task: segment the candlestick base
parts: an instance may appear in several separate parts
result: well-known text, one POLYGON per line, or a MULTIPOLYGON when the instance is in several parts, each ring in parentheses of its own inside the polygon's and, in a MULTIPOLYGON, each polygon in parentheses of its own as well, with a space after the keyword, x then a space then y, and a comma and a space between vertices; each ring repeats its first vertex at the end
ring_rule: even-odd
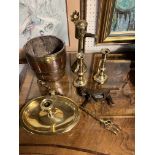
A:
POLYGON ((74 82, 75 83, 73 83, 75 87, 81 87, 85 86, 87 82, 86 79, 81 80, 80 81, 78 77, 74 82))
POLYGON ((107 81, 108 77, 107 75, 103 73, 104 74, 98 74, 94 75, 94 80, 99 83, 102 84, 103 84, 107 81))

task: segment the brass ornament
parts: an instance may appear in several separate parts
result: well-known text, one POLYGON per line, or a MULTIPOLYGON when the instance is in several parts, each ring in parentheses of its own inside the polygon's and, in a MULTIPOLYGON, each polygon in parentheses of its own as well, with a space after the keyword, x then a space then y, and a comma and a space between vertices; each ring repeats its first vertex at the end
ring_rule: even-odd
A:
POLYGON ((71 21, 75 23, 79 18, 79 12, 76 11, 76 10, 72 13, 71 17, 71 21))

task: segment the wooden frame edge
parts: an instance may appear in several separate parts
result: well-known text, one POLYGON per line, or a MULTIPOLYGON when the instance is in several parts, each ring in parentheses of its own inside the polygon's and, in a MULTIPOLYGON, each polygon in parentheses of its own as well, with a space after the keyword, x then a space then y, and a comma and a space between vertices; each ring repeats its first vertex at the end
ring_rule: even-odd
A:
POLYGON ((97 26, 97 30, 96 35, 97 33, 97 38, 96 43, 102 43, 102 41, 110 34, 110 30, 109 26, 110 27, 112 22, 112 18, 114 7, 115 1, 117 0, 98 0, 98 11, 99 9, 98 15, 97 26))
POLYGON ((112 21, 113 13, 116 0, 98 0, 98 8, 99 6, 98 19, 96 25, 97 25, 97 29, 96 33, 98 37, 95 43, 97 45, 102 45, 104 43, 129 43, 134 42, 135 38, 135 34, 134 32, 132 36, 131 34, 129 37, 128 32, 126 36, 124 31, 117 34, 122 34, 119 36, 109 36, 110 32, 111 25, 112 21), (123 33, 123 36, 120 36, 122 35, 123 33))

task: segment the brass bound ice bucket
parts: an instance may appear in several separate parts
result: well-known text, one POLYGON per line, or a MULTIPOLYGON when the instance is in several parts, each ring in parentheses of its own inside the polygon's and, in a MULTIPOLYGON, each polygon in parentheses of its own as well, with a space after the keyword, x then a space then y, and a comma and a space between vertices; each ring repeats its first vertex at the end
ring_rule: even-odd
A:
POLYGON ((41 36, 32 39, 28 41, 24 47, 25 53, 26 51, 26 56, 27 60, 30 65, 32 69, 35 73, 38 79, 42 80, 43 81, 56 81, 60 79, 64 74, 65 73, 66 59, 66 54, 65 45, 63 41, 58 38, 54 36, 41 36))

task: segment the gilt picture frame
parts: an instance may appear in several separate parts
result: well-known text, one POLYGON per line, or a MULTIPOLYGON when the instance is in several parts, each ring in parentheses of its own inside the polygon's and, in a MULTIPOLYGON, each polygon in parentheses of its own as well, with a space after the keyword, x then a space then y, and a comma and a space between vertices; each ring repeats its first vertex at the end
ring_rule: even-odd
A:
MULTIPOLYGON (((96 42, 97 46, 98 45, 105 43, 129 43, 135 40, 135 31, 133 30, 114 31, 112 33, 111 28, 113 23, 113 17, 115 12, 113 11, 117 11, 116 4, 117 0, 98 0, 98 6, 97 19, 98 19, 96 23, 97 28, 96 29, 96 35, 98 36, 96 42)), ((128 12, 130 16, 130 11, 127 7, 129 7, 129 3, 125 9, 124 7, 124 12, 120 10, 119 9, 119 13, 122 15, 124 13, 126 19, 126 14, 128 14, 128 12)), ((134 24, 133 22, 132 27, 133 27, 134 24)), ((134 5, 134 2, 131 3, 133 3, 132 5, 134 5)), ((131 0, 130 0, 128 1, 133 1, 131 0)), ((131 6, 133 7, 135 6, 131 6)), ((133 29, 135 28, 131 28, 133 29)))

